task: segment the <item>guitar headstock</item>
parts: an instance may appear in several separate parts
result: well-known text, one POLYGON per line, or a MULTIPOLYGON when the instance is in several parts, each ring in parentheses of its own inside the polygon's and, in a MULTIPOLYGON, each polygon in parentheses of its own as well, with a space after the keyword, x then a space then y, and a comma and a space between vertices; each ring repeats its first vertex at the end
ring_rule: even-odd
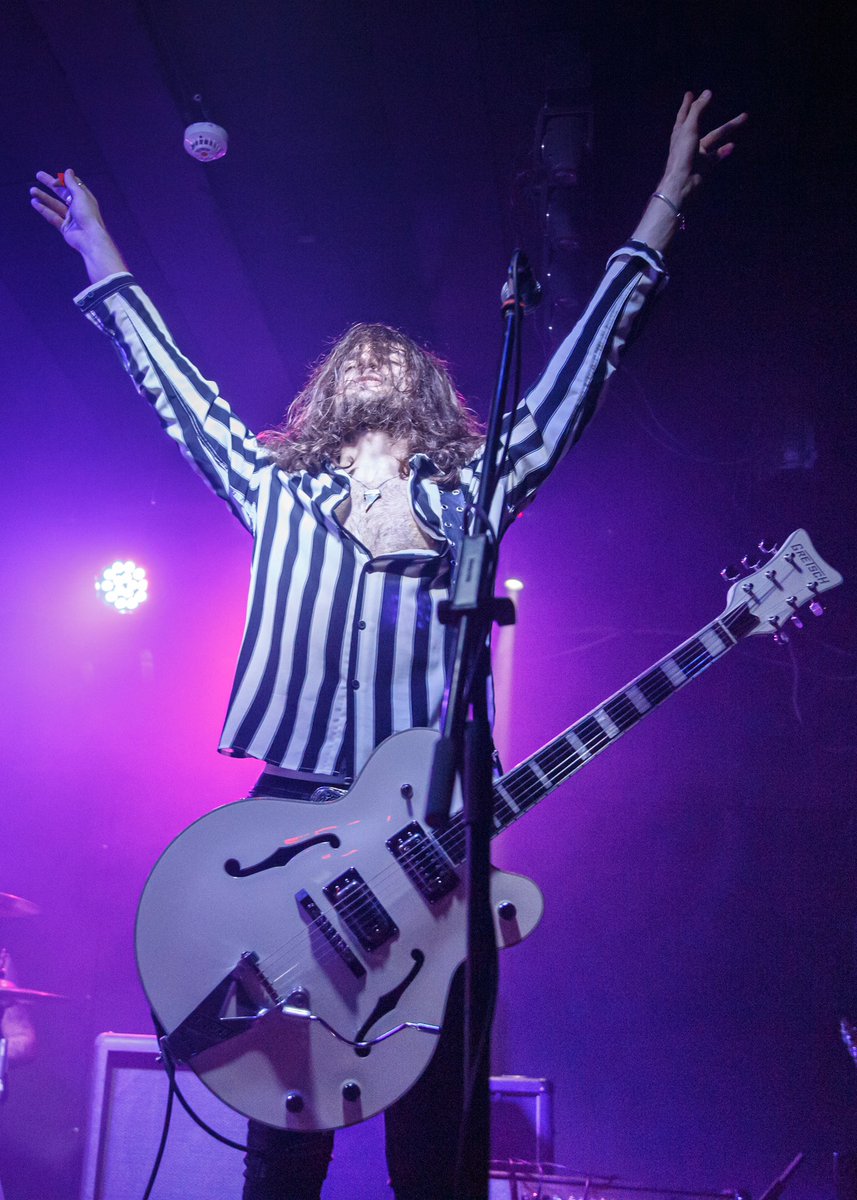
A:
POLYGON ((799 628, 803 625, 798 612, 805 606, 817 617, 824 612, 819 600, 820 595, 843 582, 843 577, 820 558, 805 530, 797 530, 778 548, 768 548, 763 541, 754 561, 747 557, 741 561, 745 569, 751 572, 736 580, 737 569, 727 568, 722 574, 733 582, 727 597, 727 606, 720 619, 728 628, 731 616, 736 621, 743 610, 756 619, 752 628, 742 629, 740 633, 773 634, 779 641, 787 641, 786 627, 790 624, 799 628))

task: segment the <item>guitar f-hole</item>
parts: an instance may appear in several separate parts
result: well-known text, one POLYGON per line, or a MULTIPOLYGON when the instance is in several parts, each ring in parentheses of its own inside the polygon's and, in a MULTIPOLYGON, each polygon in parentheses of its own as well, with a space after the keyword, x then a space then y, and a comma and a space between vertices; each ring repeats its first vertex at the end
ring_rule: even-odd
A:
MULTIPOLYGON (((402 981, 393 989, 381 996, 364 1024, 357 1033, 355 1038, 355 1042, 363 1042, 372 1026, 385 1015, 394 1009, 404 993, 417 976, 425 961, 425 955, 420 949, 413 949, 410 954, 415 963, 402 981)), ((360 1057, 367 1057, 371 1050, 371 1046, 366 1045, 355 1047, 355 1053, 360 1057)))
POLYGON ((319 844, 329 844, 333 849, 337 849, 341 844, 340 840, 335 834, 325 833, 304 840, 294 845, 280 847, 265 859, 254 865, 242 868, 238 860, 232 857, 224 862, 224 869, 227 874, 236 878, 244 878, 274 868, 284 866, 303 851, 319 844))

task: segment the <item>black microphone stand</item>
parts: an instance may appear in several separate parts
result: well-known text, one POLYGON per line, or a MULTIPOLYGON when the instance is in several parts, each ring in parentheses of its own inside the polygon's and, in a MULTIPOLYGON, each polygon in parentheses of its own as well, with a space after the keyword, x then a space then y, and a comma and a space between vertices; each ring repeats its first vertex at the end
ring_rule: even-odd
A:
MULTIPOLYGON (((440 732, 433 763, 426 815, 428 826, 442 829, 448 822, 456 778, 462 778, 466 843, 466 882, 468 901, 465 1000, 464 1098, 454 1200, 488 1200, 490 1149, 489 1073, 490 1065, 490 1036, 497 985, 497 950, 490 900, 490 842, 493 826, 492 744, 488 705, 489 642, 492 623, 511 624, 516 620, 512 601, 494 597, 501 515, 498 511, 495 531, 490 521, 504 451, 501 442, 514 349, 520 359, 520 323, 526 310, 536 305, 542 294, 521 251, 515 251, 503 291, 504 336, 497 384, 487 426, 477 499, 471 514, 449 600, 440 607, 441 622, 454 626, 453 648, 440 732)), ((508 413, 507 439, 511 434, 513 412, 508 413)))

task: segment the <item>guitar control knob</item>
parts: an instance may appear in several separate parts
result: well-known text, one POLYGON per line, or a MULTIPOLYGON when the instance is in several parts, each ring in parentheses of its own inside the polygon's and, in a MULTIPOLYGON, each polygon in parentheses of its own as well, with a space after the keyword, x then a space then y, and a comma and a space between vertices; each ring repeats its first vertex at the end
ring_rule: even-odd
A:
POLYGON ((498 906, 498 914, 503 921, 510 921, 514 920, 517 914, 517 908, 511 901, 503 901, 498 906))
POLYGON ((285 1104, 286 1110, 290 1113, 297 1114, 303 1111, 304 1105, 304 1101, 302 1095, 298 1092, 291 1092, 287 1094, 285 1104))
POLYGON ((353 1080, 349 1080, 342 1085, 342 1095, 345 1100, 349 1102, 355 1102, 360 1098, 361 1092, 359 1084, 353 1080))

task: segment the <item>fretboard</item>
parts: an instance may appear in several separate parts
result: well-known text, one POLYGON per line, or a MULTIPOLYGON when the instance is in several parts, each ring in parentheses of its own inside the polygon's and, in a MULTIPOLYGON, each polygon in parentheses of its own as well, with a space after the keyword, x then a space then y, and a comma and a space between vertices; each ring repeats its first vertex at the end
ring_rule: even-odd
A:
MULTIPOLYGON (((494 834, 502 832, 599 754, 727 652, 758 625, 758 620, 744 603, 705 627, 627 685, 495 782, 493 790, 494 834)), ((439 838, 453 862, 462 862, 465 855, 465 837, 462 816, 458 814, 439 838)))

